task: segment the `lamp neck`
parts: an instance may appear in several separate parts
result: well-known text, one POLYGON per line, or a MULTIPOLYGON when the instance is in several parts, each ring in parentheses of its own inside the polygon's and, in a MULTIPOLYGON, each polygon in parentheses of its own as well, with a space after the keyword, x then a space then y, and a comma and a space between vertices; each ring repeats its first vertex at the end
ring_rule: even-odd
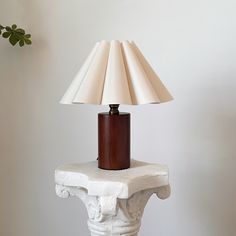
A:
POLYGON ((109 114, 112 115, 119 114, 119 109, 118 111, 119 105, 120 104, 111 104, 109 105, 110 109, 109 114))

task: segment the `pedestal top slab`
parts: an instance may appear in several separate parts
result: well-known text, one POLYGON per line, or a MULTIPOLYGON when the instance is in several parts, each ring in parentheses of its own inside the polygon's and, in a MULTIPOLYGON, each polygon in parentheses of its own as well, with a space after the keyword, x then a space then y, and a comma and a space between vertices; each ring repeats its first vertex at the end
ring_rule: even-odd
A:
POLYGON ((116 198, 125 199, 129 198, 130 196, 139 191, 169 185, 168 174, 168 169, 166 165, 152 164, 149 163, 133 160, 131 162, 131 168, 123 170, 116 171, 99 169, 97 166, 97 161, 90 162, 82 164, 71 164, 65 165, 58 167, 55 171, 55 180, 56 184, 71 187, 86 188, 88 195, 105 197, 106 196, 115 196, 116 198))

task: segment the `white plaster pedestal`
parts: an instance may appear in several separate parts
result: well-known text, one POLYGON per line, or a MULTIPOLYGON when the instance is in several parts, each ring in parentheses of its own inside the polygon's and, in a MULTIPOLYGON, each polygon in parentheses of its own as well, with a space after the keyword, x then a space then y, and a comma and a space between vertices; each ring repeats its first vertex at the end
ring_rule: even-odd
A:
POLYGON ((132 160, 131 168, 125 170, 113 171, 98 169, 96 161, 83 164, 75 164, 65 165, 57 168, 55 172, 56 192, 59 197, 66 198, 73 196, 80 198, 84 203, 87 209, 89 218, 88 221, 88 226, 92 236, 137 236, 141 225, 141 218, 146 204, 150 196, 154 193, 162 200, 170 196, 170 190, 168 178, 168 167, 161 165, 148 163, 132 160))

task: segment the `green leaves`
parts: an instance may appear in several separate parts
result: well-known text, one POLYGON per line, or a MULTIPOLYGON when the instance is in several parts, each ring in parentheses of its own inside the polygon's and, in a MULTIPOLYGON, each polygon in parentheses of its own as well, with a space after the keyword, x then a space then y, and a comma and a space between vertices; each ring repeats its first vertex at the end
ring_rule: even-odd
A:
POLYGON ((7 32, 9 31, 5 32, 2 34, 2 37, 7 38, 11 35, 11 32, 7 32))
POLYGON ((12 29, 16 29, 17 27, 16 23, 15 25, 14 23, 12 26, 12 29))
POLYGON ((0 35, 2 34, 2 30, 6 27, 3 27, 1 24, 0 27, 0 35))
POLYGON ((8 38, 10 43, 14 46, 15 46, 18 42, 20 47, 24 46, 25 44, 29 45, 32 44, 31 37, 31 35, 30 34, 26 34, 24 29, 20 28, 19 27, 18 29, 16 24, 13 24, 10 28, 10 26, 3 27, 1 24, 0 27, 0 36, 1 34, 3 38, 8 38), (6 30, 5 31, 5 32, 2 31, 6 30))

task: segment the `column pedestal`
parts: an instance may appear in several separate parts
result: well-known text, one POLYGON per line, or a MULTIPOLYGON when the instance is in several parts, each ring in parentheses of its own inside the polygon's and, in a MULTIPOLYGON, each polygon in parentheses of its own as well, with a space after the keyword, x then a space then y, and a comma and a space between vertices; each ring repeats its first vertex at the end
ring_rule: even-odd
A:
POLYGON ((110 171, 98 169, 96 162, 92 162, 83 164, 77 164, 67 165, 57 168, 55 174, 56 192, 59 197, 66 198, 73 196, 80 198, 86 206, 88 214, 88 227, 92 236, 137 236, 141 225, 141 220, 146 203, 152 194, 156 194, 161 199, 169 198, 170 190, 168 179, 168 167, 155 164, 150 164, 132 160, 130 169, 118 171, 110 171))

